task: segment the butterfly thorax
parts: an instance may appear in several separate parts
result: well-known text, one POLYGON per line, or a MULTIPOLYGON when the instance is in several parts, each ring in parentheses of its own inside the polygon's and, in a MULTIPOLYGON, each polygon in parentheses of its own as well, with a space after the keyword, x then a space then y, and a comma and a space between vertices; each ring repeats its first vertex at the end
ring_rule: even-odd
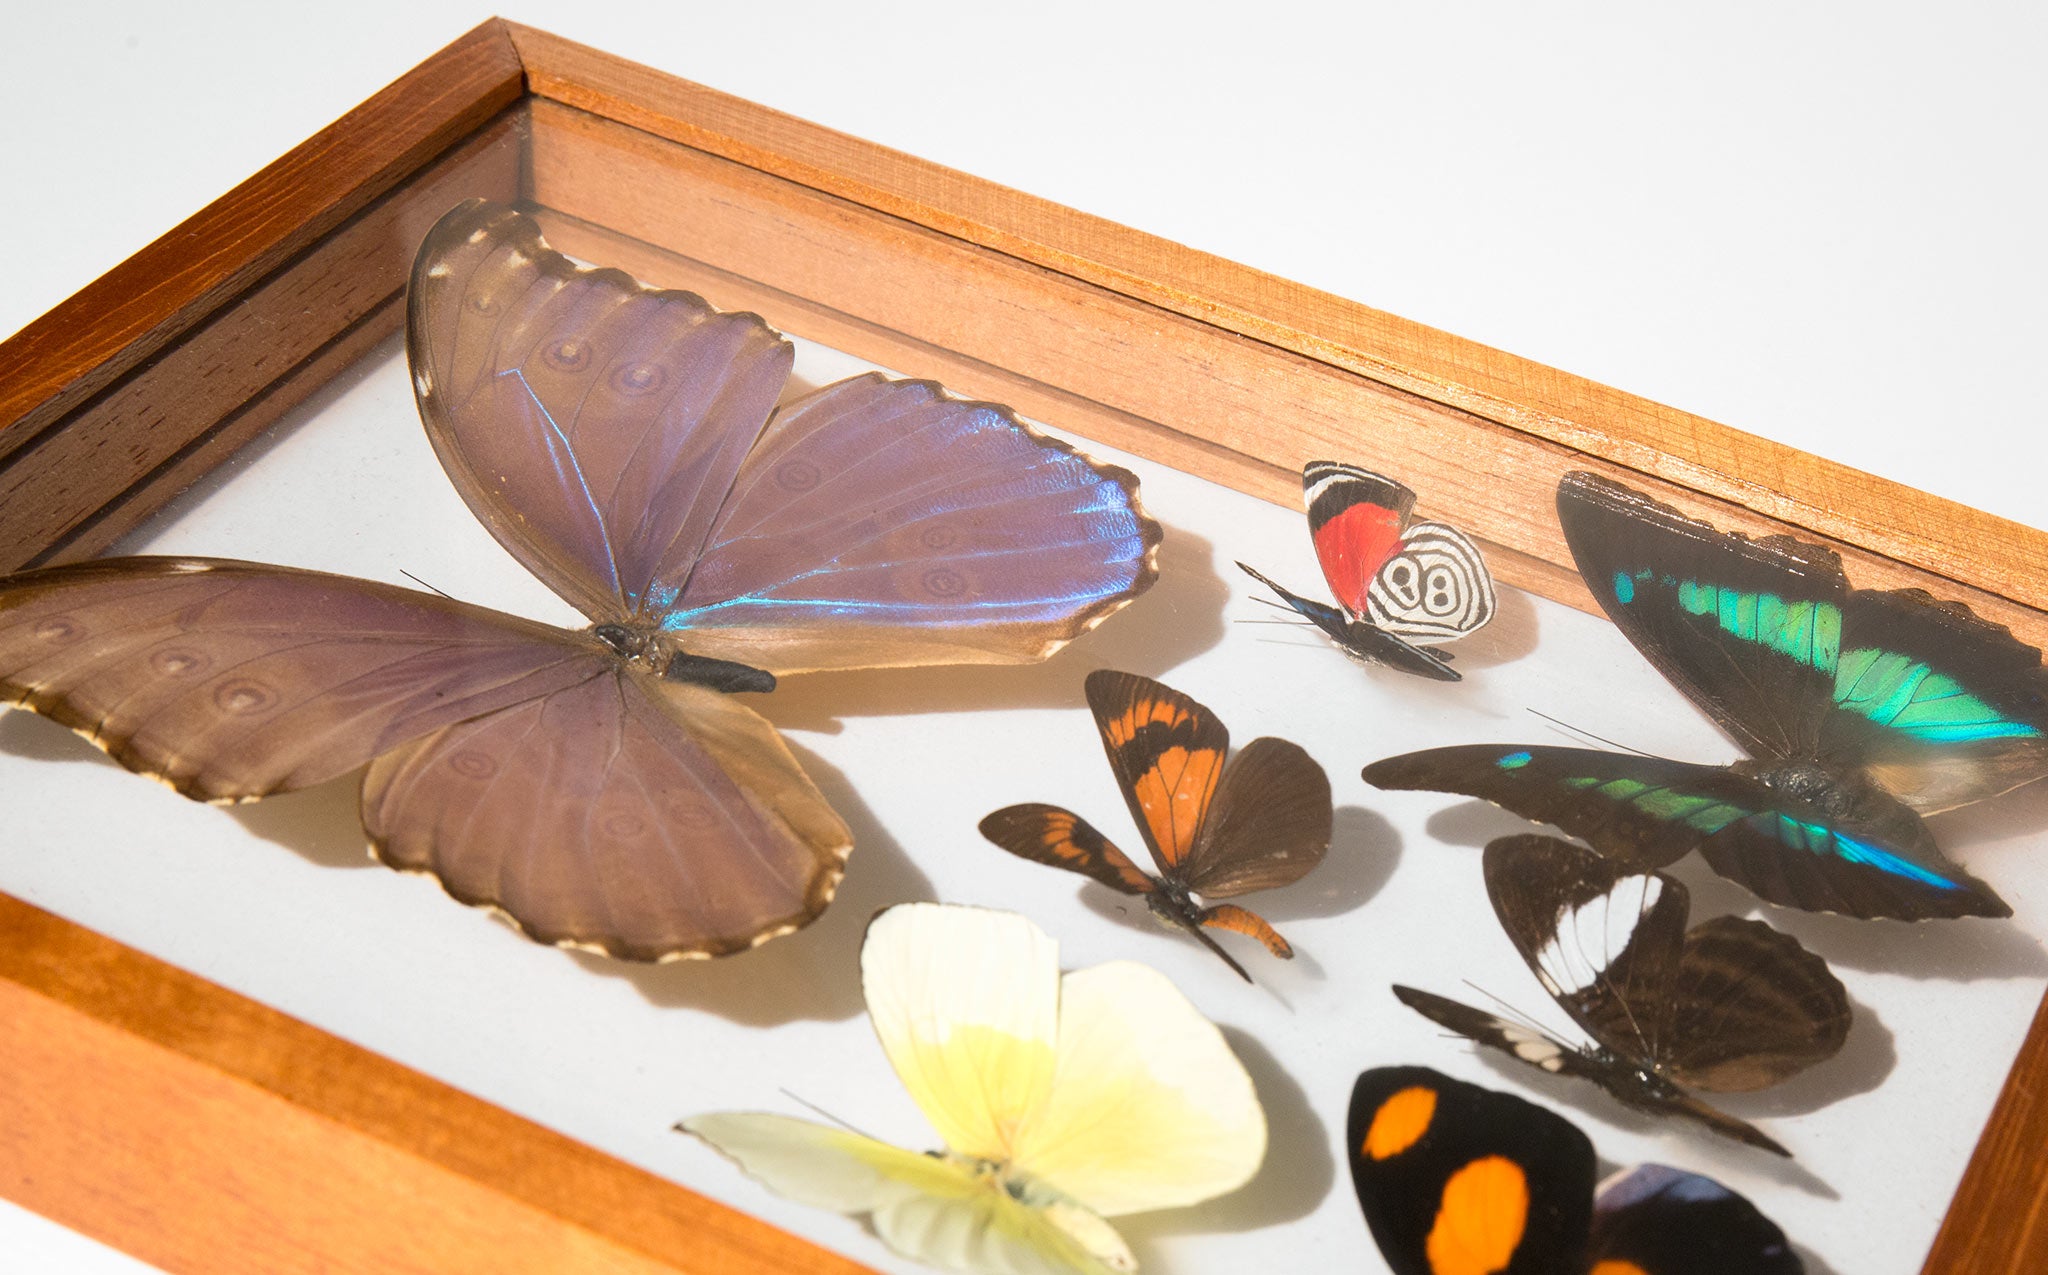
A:
POLYGON ((623 661, 643 667, 663 679, 701 686, 725 693, 766 693, 776 688, 775 675, 742 663, 692 654, 678 648, 672 635, 649 626, 603 621, 589 631, 623 661))
POLYGON ((1656 1111, 1685 1096, 1684 1091, 1651 1064, 1624 1058, 1603 1046, 1596 1046, 1581 1051, 1584 1057, 1601 1069, 1603 1086, 1616 1098, 1631 1105, 1656 1111))
POLYGON ((1170 929, 1191 929, 1199 926, 1201 908, 1187 888, 1177 882, 1164 879, 1155 879, 1155 890, 1146 896, 1148 910, 1160 924, 1170 929))
POLYGON ((1746 759, 1733 763, 1729 769, 1805 805, 1830 827, 1856 830, 1896 845, 1918 848, 1932 844, 1919 815, 1857 769, 1831 766, 1819 759, 1797 758, 1772 761, 1746 759))

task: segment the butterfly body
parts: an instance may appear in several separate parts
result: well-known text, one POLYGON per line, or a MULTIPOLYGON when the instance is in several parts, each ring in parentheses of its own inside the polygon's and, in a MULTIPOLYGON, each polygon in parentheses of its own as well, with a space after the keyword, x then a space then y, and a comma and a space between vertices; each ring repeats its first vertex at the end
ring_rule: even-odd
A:
POLYGON ((408 293, 407 352, 425 431, 458 493, 504 548, 592 623, 572 631, 374 581, 223 560, 142 558, 91 562, 0 578, 0 695, 77 729, 123 763, 204 801, 241 801, 308 786, 365 766, 359 810, 375 854, 392 867, 434 875, 455 898, 494 909, 535 939, 645 961, 735 953, 809 923, 832 899, 852 837, 770 723, 742 701, 800 670, 1039 660, 1119 608, 1154 579, 1158 529, 1135 504, 1135 481, 1029 429, 1001 406, 954 399, 933 383, 858 376, 779 404, 794 348, 761 320, 566 259, 519 212, 473 200, 443 217, 422 242, 408 293))
POLYGON ((1574 749, 1511 745, 1438 749, 1388 758, 1365 769, 1377 786, 1464 792, 1559 826, 1628 863, 1657 868, 1696 848, 1715 870, 1777 904, 1858 916, 1907 919, 2011 915, 1997 893, 1943 855, 1921 816, 1990 796, 2048 772, 2048 685, 2038 652, 1956 603, 1940 602, 1917 590, 1852 590, 1834 553, 1781 535, 1757 540, 1725 533, 1595 474, 1568 474, 1557 493, 1560 521, 1585 583, 1631 643, 1749 754, 1729 767, 1574 749))
POLYGON ((1597 1156, 1586 1135, 1561 1116, 1511 1095, 1459 1081, 1427 1068, 1409 1066, 1369 1069, 1356 1081, 1347 1119, 1347 1140, 1354 1187, 1371 1233, 1395 1275, 1467 1275, 1479 1271, 1537 1275, 1796 1275, 1803 1267, 1781 1230, 1740 1195, 1703 1176, 1658 1165, 1641 1165, 1596 1187, 1597 1156))
POLYGON ((1591 1080, 1626 1104, 1657 1115, 1679 1115, 1761 1149, 1790 1154, 1766 1134, 1700 1100, 1690 1091, 1745 1092, 1771 1086, 1834 1055, 1845 1041, 1852 1017, 1845 990, 1821 959, 1761 921, 1720 915, 1687 930, 1689 899, 1683 884, 1665 875, 1627 868, 1582 846, 1531 834, 1494 840, 1483 854, 1488 894, 1504 930, 1545 988, 1593 1041, 1577 1048, 1518 1023, 1413 988, 1395 987, 1396 997, 1437 1023, 1544 1071, 1591 1080))
POLYGON ((1240 568, 1264 584, 1356 661, 1385 665, 1435 680, 1463 680, 1450 664, 1450 653, 1422 643, 1464 636, 1486 624, 1496 607, 1492 584, 1477 547, 1459 531, 1441 523, 1410 522, 1416 495, 1396 480, 1339 462, 1315 461, 1303 467, 1303 483, 1312 539, 1326 581, 1340 605, 1335 607, 1294 594, 1241 561, 1240 568))
POLYGON ((1258 915, 1234 904, 1203 902, 1292 883, 1314 868, 1326 854, 1334 820, 1329 785, 1321 768, 1297 745, 1271 737, 1255 740, 1227 762, 1228 730, 1208 708, 1151 678, 1099 669, 1086 679, 1086 692, 1108 760, 1159 872, 1148 874, 1084 819, 1060 807, 1035 802, 1003 808, 982 819, 980 830, 988 839, 1019 857, 1081 873, 1123 894, 1143 897, 1154 919, 1195 936, 1249 982, 1249 975, 1204 929, 1225 928, 1254 937, 1276 956, 1291 957, 1292 947, 1258 915))

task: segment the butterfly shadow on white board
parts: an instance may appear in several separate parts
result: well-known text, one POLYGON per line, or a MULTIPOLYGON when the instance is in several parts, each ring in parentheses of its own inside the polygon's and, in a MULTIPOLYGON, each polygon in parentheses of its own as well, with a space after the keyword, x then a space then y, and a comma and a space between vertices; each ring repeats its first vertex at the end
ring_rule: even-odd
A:
MULTIPOLYGON (((1535 653, 1539 643, 1541 618, 1534 595, 1514 587, 1501 587, 1496 590, 1496 606, 1492 619, 1482 628, 1461 638, 1455 646, 1455 667, 1463 673, 1510 663, 1535 653)), ((1496 556, 1506 551, 1494 549, 1496 556)))
MULTIPOLYGON (((1762 1153, 1729 1139, 1697 1135, 1668 1119, 1630 1107, 1599 1088, 1590 1086, 1575 1078, 1540 1072, 1496 1049, 1473 1049, 1471 1057, 1489 1070, 1504 1087, 1574 1117, 1594 1118, 1613 1128, 1648 1137, 1664 1137, 1672 1148, 1664 1157, 1710 1176, 1745 1174, 1769 1179, 1781 1186, 1827 1200, 1841 1199, 1836 1189, 1797 1160, 1762 1153)), ((1446 1045, 1456 1044, 1459 1038, 1445 1034, 1446 1045)), ((1717 1094, 1717 1106, 1726 1096, 1717 1094)))
POLYGON ((1315 871, 1300 880, 1260 895, 1260 914, 1275 922, 1335 917, 1356 911, 1370 903, 1388 882, 1402 858, 1403 848, 1400 833, 1386 817, 1362 805, 1339 805, 1333 810, 1333 830, 1329 853, 1315 871))
POLYGON ((1716 1104, 1744 1120, 1769 1119, 1807 1114, 1876 1089, 1892 1073, 1898 1062, 1894 1033, 1879 1020, 1873 1007, 1853 995, 1849 996, 1852 1024, 1841 1049, 1828 1060, 1768 1089, 1751 1093, 1717 1095, 1716 1104))
POLYGON ((1083 677, 1092 668, 1117 668, 1156 676, 1213 648, 1223 640, 1229 588, 1214 568, 1212 543, 1181 528, 1167 525, 1158 552, 1159 579, 1144 595, 1105 624, 1085 632, 1048 660, 1024 665, 965 665, 804 673, 782 677, 776 690, 754 705, 781 729, 837 733, 844 718, 1073 706, 1083 677))
POLYGON ((1711 872, 1692 859, 1664 869, 1687 884, 1703 914, 1715 911, 1760 914, 1827 960, 1832 967, 1964 983, 1982 979, 2038 978, 2048 974, 2048 952, 2040 940, 2009 921, 1966 918, 1937 925, 1809 912, 1763 905, 1747 890, 1711 872))
POLYGON ((1170 1236, 1256 1231, 1290 1222, 1313 1213, 1328 1195, 1337 1179, 1335 1160, 1330 1151, 1331 1134, 1298 1082, 1285 1070, 1264 1043, 1246 1030, 1225 1026, 1220 1030, 1254 1082, 1266 1114, 1272 1153, 1245 1187, 1191 1210, 1160 1211, 1123 1220, 1119 1226, 1138 1257, 1140 1271, 1169 1269, 1155 1246, 1170 1236))
POLYGON ((812 752, 791 741, 791 751, 851 830, 854 848, 835 899, 818 920, 794 935, 714 962, 677 962, 661 965, 630 964, 581 953, 569 953, 586 971, 628 981, 649 1003, 662 1008, 694 1008, 749 1026, 766 1026, 799 1020, 838 1021, 858 1016, 863 1010, 858 957, 866 927, 877 912, 893 904, 936 899, 936 888, 881 823, 844 774, 812 752))

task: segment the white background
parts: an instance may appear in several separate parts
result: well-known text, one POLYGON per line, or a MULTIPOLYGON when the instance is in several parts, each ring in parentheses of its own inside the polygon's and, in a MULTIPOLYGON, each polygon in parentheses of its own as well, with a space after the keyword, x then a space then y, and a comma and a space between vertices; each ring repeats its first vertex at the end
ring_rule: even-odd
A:
MULTIPOLYGON (((508 15, 751 99, 2046 528, 2038 364, 2047 329, 2040 164, 2048 121, 2048 12, 2024 5, 1947 8, 1937 20, 1904 6, 1777 8, 1720 4, 1702 15, 1614 6, 1410 5, 706 5, 508 3, 508 15)), ((8 4, 0 7, 0 224, 11 246, 0 333, 22 325, 484 17, 488 9, 430 0, 286 10, 278 5, 8 4)), ((66 1245, 21 1260, 22 1269, 89 1270, 91 1259, 66 1245)))

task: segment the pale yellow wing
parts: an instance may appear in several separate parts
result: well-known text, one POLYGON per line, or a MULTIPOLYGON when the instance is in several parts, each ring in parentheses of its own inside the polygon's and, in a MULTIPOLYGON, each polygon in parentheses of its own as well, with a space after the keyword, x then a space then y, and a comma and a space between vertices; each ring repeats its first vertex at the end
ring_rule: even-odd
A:
POLYGON ((992 1175, 976 1173, 958 1160, 909 1152, 851 1132, 785 1116, 757 1113, 716 1113, 685 1120, 680 1127, 707 1142, 773 1190, 798 1202, 839 1212, 871 1214, 876 1233, 897 1252, 934 1266, 984 1275, 1106 1275, 1135 1268, 1127 1248, 1103 1220, 1062 1201, 1044 1209, 1015 1199, 992 1175))
POLYGON ((995 1161, 1011 1161, 1017 1132, 1043 1105, 1053 1081, 1059 1014, 1060 981, 1056 943, 1022 915, 976 908, 923 903, 900 905, 884 911, 871 923, 861 955, 863 987, 874 1030, 899 1077, 950 1149, 964 1156, 995 1161))
POLYGON ((1190 1205, 1238 1188, 1251 1178, 1265 1157, 1266 1122, 1250 1078, 1221 1035, 1162 974, 1133 962, 1114 962, 1069 974, 1063 980, 1056 1070, 1048 1101, 1016 1139, 1014 1168, 1105 1216, 1190 1205))

